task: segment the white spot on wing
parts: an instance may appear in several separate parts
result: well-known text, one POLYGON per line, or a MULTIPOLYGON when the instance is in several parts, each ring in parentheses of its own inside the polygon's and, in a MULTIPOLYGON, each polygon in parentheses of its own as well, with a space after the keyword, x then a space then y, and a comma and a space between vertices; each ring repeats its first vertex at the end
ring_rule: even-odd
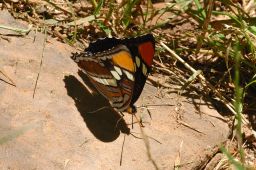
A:
POLYGON ((145 76, 147 75, 147 68, 145 64, 143 62, 142 67, 142 71, 145 76))
POLYGON ((140 63, 141 63, 140 59, 137 55, 135 58, 136 64, 138 68, 140 67, 140 63))
POLYGON ((129 95, 125 94, 124 97, 123 101, 124 99, 124 103, 128 101, 130 97, 129 95))
POLYGON ((102 79, 105 85, 109 85, 108 81, 106 80, 108 79, 102 79))
POLYGON ((100 83, 105 85, 105 83, 104 79, 100 78, 97 78, 102 82, 100 83))
POLYGON ((127 78, 131 80, 132 81, 134 81, 134 76, 129 72, 125 70, 124 71, 125 75, 126 73, 127 78))
POLYGON ((114 102, 121 102, 123 99, 123 97, 121 96, 117 97, 113 97, 112 100, 114 102))
POLYGON ((116 66, 114 66, 114 68, 119 75, 122 75, 122 72, 120 68, 116 66))
POLYGON ((96 77, 90 76, 92 78, 96 81, 100 83, 102 82, 96 77))
POLYGON ((115 79, 103 79, 96 77, 90 75, 91 78, 95 80, 95 81, 104 85, 106 85, 115 86, 116 88, 117 84, 115 79))
POLYGON ((121 78, 117 72, 113 70, 110 71, 113 76, 116 80, 120 80, 121 78))
POLYGON ((111 86, 115 86, 116 88, 117 84, 117 83, 115 79, 106 79, 109 85, 111 86))

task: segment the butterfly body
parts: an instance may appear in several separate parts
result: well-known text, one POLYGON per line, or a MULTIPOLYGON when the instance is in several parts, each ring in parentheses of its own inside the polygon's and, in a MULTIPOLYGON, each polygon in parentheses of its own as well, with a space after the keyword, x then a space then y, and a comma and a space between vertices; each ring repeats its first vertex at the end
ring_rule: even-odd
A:
POLYGON ((112 107, 119 111, 124 111, 130 108, 134 108, 133 104, 137 101, 143 89, 148 74, 152 64, 154 53, 155 44, 153 36, 150 34, 148 34, 143 36, 134 38, 126 39, 107 38, 99 40, 90 44, 88 48, 83 52, 79 54, 77 53, 72 56, 73 60, 78 63, 78 66, 84 70, 98 91, 108 100, 112 107))

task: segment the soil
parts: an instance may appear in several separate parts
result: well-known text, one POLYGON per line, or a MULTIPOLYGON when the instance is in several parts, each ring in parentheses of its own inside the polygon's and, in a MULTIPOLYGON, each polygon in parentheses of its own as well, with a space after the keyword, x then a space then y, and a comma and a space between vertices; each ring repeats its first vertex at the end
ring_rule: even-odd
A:
MULTIPOLYGON (((219 146, 228 138, 229 130, 228 125, 211 104, 192 92, 185 93, 186 95, 180 96, 174 91, 168 94, 147 83, 141 96, 136 104, 138 108, 137 117, 141 117, 144 125, 142 134, 139 125, 134 117, 132 126, 132 115, 124 113, 124 118, 109 107, 92 113, 87 113, 109 105, 105 99, 94 92, 95 90, 88 80, 83 72, 79 71, 77 66, 70 57, 76 50, 66 44, 61 43, 49 37, 44 45, 45 35, 39 32, 31 31, 27 36, 14 36, 12 31, 0 30, 2 38, 0 36, 0 70, 11 78, 17 87, 13 86, 9 79, 0 74, 0 168, 5 169, 130 169, 155 169, 153 163, 154 161, 159 169, 173 169, 175 164, 181 169, 197 169, 208 162, 218 151, 219 146), (122 165, 119 164, 124 135, 125 140, 122 157, 122 165), (140 137, 146 134, 146 140, 137 138, 132 135, 140 137), (147 148, 147 139, 150 144, 147 148), (148 158, 152 155, 152 160, 148 158)), ((11 24, 12 27, 27 28, 26 24, 14 20, 8 12, 0 11, 0 24, 6 25, 11 24)))

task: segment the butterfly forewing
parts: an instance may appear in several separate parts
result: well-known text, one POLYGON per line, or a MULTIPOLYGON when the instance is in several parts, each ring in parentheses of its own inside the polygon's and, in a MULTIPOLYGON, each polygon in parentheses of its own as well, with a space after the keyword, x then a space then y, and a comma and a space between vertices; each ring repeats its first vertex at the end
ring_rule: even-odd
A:
POLYGON ((95 42, 91 43, 87 49, 83 52, 72 57, 78 64, 87 74, 99 92, 108 99, 111 105, 119 111, 123 111, 132 107, 139 97, 142 91, 146 81, 149 72, 150 72, 154 54, 155 50, 155 43, 153 35, 149 34, 138 37, 125 39, 109 38, 101 39, 95 42))

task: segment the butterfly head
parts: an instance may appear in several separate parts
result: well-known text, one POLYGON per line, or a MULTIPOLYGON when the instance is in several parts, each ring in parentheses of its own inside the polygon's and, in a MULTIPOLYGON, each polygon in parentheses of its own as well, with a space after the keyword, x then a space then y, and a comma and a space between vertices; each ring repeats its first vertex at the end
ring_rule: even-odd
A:
POLYGON ((135 114, 137 111, 136 107, 134 105, 130 105, 126 110, 126 112, 131 114, 135 114))

